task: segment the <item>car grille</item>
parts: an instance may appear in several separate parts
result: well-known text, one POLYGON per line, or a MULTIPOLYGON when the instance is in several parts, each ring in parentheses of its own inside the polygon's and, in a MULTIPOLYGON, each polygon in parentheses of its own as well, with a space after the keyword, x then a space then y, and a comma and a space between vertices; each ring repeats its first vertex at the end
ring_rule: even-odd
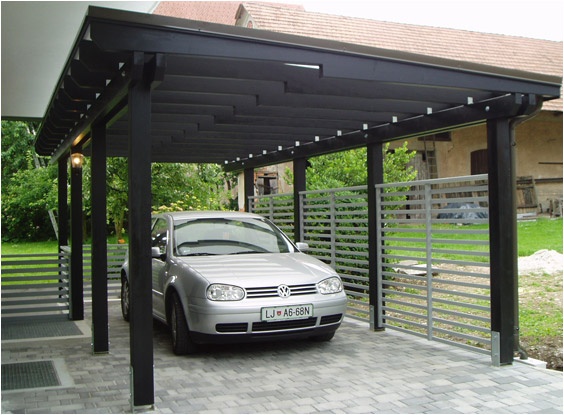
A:
POLYGON ((272 322, 257 322, 253 323, 252 327, 252 331, 255 332, 282 330, 294 329, 311 327, 315 326, 317 318, 315 317, 311 317, 307 319, 297 320, 291 320, 272 322))
MULTIPOLYGON (((259 298, 278 297, 278 291, 277 293, 278 286, 273 286, 271 287, 258 287, 246 288, 247 298, 259 298)), ((291 296, 305 295, 317 293, 317 288, 315 284, 306 284, 304 285, 289 285, 291 296)))

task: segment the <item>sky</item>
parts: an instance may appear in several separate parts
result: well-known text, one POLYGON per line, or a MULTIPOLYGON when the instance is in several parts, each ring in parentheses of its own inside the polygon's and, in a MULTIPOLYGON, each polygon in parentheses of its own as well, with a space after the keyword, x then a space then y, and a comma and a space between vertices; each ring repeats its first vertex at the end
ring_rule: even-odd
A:
POLYGON ((441 27, 447 27, 489 33, 495 33, 559 41, 563 41, 564 25, 564 1, 560 0, 265 0, 265 1, 302 4, 309 11, 367 18, 377 20, 441 27))

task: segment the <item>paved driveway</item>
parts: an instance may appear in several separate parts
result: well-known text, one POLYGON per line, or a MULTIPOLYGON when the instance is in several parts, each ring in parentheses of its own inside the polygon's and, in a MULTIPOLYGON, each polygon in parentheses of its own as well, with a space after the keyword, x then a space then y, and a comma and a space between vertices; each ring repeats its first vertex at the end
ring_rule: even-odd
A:
MULTIPOLYGON (((178 357, 172 354, 168 334, 164 327, 155 322, 155 409, 141 408, 143 412, 168 413, 557 413, 563 413, 562 394, 562 373, 517 363, 511 366, 492 367, 489 357, 392 331, 380 333, 370 332, 366 325, 347 320, 330 343, 317 343, 306 341, 286 343, 207 347, 203 352, 191 357, 178 357)), ((61 382, 59 386, 22 390, 2 391, 2 413, 130 413, 129 358, 129 328, 119 315, 119 303, 113 301, 110 305, 110 354, 92 356, 89 336, 10 342, 2 341, 2 364, 53 359, 61 382)), ((86 307, 87 320, 78 325, 88 332, 90 309, 86 307)))

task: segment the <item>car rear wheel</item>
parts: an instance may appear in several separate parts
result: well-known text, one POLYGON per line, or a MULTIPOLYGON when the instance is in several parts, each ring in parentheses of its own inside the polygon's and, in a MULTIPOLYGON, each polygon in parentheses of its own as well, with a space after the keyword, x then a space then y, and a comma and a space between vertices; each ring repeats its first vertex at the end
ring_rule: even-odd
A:
POLYGON ((191 339, 186 319, 181 302, 176 293, 172 293, 172 305, 170 319, 170 324, 172 341, 173 351, 176 355, 182 355, 194 353, 197 348, 191 339))
POLYGON ((129 284, 127 278, 122 277, 121 284, 121 307, 122 315, 125 321, 129 321, 130 317, 130 289, 129 284))

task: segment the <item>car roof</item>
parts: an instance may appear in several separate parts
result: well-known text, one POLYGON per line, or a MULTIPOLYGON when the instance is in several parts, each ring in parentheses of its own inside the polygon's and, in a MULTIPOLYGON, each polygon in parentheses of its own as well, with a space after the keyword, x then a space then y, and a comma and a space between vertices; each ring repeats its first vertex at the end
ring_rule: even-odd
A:
POLYGON ((181 212, 169 212, 159 215, 154 215, 157 216, 168 215, 174 220, 194 219, 207 218, 254 218, 263 219, 263 217, 259 215, 245 212, 225 211, 183 211, 181 212))

